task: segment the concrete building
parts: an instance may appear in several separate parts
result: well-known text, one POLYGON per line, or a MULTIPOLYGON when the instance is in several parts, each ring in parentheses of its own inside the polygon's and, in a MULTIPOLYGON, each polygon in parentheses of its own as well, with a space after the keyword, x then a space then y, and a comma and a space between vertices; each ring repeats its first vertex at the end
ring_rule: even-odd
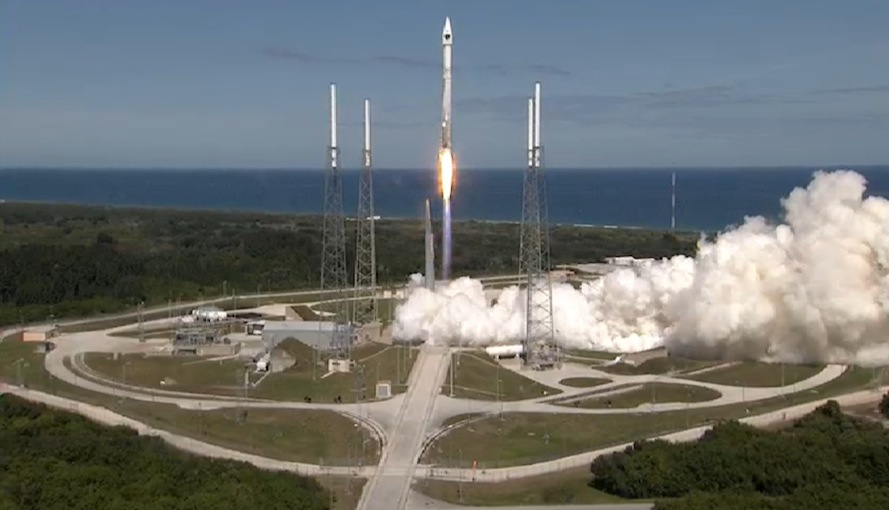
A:
MULTIPOLYGON (((330 349, 333 333, 334 323, 325 321, 266 321, 262 331, 262 338, 267 348, 271 349, 286 339, 291 338, 298 340, 316 349, 325 350, 330 349)), ((354 336, 356 332, 351 326, 345 326, 349 328, 349 333, 354 336)))

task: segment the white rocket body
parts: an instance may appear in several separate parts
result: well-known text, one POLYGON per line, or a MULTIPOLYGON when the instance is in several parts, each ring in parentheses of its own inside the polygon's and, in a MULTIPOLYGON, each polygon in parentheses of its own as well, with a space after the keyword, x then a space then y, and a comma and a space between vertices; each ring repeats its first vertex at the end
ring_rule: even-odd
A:
POLYGON ((451 27, 450 18, 446 18, 442 34, 443 66, 442 110, 442 116, 441 149, 450 149, 452 142, 451 136, 452 114, 452 58, 453 36, 451 27))

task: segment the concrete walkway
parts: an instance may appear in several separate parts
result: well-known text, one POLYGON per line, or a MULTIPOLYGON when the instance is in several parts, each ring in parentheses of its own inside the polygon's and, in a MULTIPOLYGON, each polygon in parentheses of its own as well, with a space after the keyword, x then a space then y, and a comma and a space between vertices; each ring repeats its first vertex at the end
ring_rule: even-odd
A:
POLYGON ((383 452, 379 468, 370 479, 358 504, 358 510, 401 510, 406 508, 417 460, 430 423, 430 416, 434 407, 435 400, 445 379, 450 358, 449 351, 445 348, 423 346, 410 377, 408 389, 403 402, 391 437, 397 439, 389 442, 383 452))

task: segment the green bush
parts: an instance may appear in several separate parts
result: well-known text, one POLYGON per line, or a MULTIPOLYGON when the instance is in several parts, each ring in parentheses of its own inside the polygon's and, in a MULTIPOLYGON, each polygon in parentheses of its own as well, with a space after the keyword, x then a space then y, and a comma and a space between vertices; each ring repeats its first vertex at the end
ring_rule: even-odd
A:
MULTIPOLYGON (((66 205, 0 203, 0 221, 5 227, 0 243, 0 324, 47 320, 49 314, 59 318, 123 311, 145 301, 148 305, 221 296, 224 290, 244 294, 266 291, 318 288, 320 277, 322 222, 319 216, 116 208, 66 205)), ((551 235, 552 264, 600 261, 606 256, 623 255, 658 258, 695 252, 697 237, 691 234, 675 235, 654 231, 566 227, 553 228, 551 235)), ((461 275, 512 274, 518 271, 519 225, 467 221, 454 224, 453 273, 461 275)), ((404 283, 410 274, 424 270, 423 225, 415 220, 380 220, 376 224, 377 281, 381 284, 404 283)), ((348 223, 346 244, 347 270, 352 271, 355 250, 354 223, 348 223)))
POLYGON ((871 508, 871 501, 884 502, 888 494, 884 488, 889 487, 889 434, 879 423, 844 415, 835 401, 830 401, 784 430, 766 431, 732 421, 716 425, 694 443, 670 443, 663 441, 640 441, 621 452, 597 458, 591 465, 593 487, 625 498, 680 498, 679 502, 664 502, 659 508, 764 508, 806 508, 802 502, 809 500, 811 508, 831 508, 816 503, 820 497, 826 501, 841 500, 844 494, 856 493, 864 508, 871 508))
POLYGON ((74 414, 58 411, 5 394, 0 398, 0 508, 22 510, 181 510, 204 509, 224 510, 281 509, 321 510, 328 508, 329 495, 315 480, 282 472, 264 471, 242 462, 195 457, 176 450, 157 437, 141 437, 132 429, 104 427, 74 414))

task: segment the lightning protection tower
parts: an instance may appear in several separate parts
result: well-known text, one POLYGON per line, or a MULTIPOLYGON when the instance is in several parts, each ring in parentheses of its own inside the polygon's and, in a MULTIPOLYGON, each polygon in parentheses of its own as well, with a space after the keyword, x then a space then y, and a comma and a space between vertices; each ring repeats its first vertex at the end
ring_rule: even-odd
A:
POLYGON ((550 275, 549 233, 545 180, 542 163, 543 153, 541 142, 540 108, 541 86, 537 81, 534 96, 528 100, 528 164, 524 179, 520 255, 520 274, 526 277, 527 306, 526 313, 526 328, 524 340, 525 366, 537 369, 549 368, 560 364, 560 353, 554 337, 552 294, 552 285, 550 275))
POLYGON ((357 220, 357 244, 355 264, 355 298, 353 302, 353 323, 358 324, 369 324, 377 321, 378 315, 376 297, 375 215, 374 208, 372 167, 370 135, 370 99, 364 99, 364 133, 363 170, 360 178, 357 220))
POLYGON ((336 85, 331 83, 330 88, 330 145, 328 149, 328 167, 325 173, 325 193, 322 243, 321 290, 332 291, 335 307, 332 311, 334 326, 331 330, 330 354, 338 359, 346 359, 351 355, 351 337, 345 315, 345 304, 343 299, 348 288, 345 242, 345 222, 343 208, 341 175, 339 171, 337 131, 336 85))

